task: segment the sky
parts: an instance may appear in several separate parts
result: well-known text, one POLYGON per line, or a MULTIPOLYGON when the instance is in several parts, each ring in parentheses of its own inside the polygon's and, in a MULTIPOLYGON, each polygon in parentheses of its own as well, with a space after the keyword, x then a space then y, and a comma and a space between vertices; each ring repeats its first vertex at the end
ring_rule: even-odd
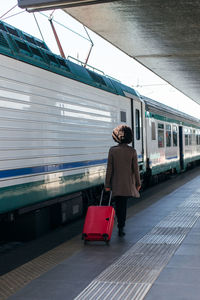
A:
POLYGON ((0 19, 40 39, 43 39, 52 51, 60 55, 48 18, 53 11, 53 21, 65 54, 66 58, 72 57, 81 61, 85 62, 91 46, 90 38, 94 44, 88 61, 89 65, 120 81, 125 84, 136 89, 141 94, 179 110, 200 119, 200 105, 190 99, 177 90, 133 59, 88 29, 86 31, 83 25, 61 10, 37 12, 34 15, 23 10, 17 6, 17 0, 10 0, 6 1, 2 1, 0 8, 0 19), (13 9, 7 13, 12 7, 13 9), (39 23, 39 29, 37 25, 39 23))

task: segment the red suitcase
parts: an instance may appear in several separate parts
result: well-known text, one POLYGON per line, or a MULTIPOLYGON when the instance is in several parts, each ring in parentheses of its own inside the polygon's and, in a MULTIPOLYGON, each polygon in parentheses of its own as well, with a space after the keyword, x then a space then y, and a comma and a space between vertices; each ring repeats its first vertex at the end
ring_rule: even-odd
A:
POLYGON ((107 243, 110 241, 112 233, 114 222, 115 211, 113 207, 111 205, 110 207, 112 192, 110 192, 109 202, 108 206, 101 206, 103 195, 103 190, 101 194, 100 205, 98 206, 89 206, 87 212, 84 225, 82 237, 85 241, 104 241, 107 243))

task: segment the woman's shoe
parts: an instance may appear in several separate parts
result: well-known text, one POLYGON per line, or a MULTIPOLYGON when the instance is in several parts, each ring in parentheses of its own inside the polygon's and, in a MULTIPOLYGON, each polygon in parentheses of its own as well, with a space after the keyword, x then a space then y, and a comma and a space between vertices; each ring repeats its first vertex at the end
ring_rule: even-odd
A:
POLYGON ((118 234, 121 238, 122 237, 126 234, 125 233, 123 229, 124 228, 119 228, 118 234))

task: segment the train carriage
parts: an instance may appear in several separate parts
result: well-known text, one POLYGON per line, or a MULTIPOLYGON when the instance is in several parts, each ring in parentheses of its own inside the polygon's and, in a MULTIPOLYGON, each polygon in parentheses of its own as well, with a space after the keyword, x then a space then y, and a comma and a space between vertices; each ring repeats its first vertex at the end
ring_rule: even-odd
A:
POLYGON ((198 141, 198 134, 200 125, 199 120, 153 100, 146 97, 141 97, 145 101, 146 109, 147 151, 147 164, 152 176, 154 175, 169 171, 175 171, 179 172, 186 169, 188 164, 200 160, 200 149, 198 141))

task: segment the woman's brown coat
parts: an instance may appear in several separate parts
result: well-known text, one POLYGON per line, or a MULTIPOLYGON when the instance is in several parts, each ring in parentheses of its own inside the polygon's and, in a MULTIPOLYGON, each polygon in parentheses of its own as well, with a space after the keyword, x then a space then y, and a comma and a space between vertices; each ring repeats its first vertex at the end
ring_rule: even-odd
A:
POLYGON ((107 168, 106 175, 105 184, 105 188, 112 188, 112 196, 127 196, 140 197, 139 193, 136 188, 141 185, 140 180, 136 150, 126 144, 118 144, 118 145, 110 148, 108 156, 107 168))

